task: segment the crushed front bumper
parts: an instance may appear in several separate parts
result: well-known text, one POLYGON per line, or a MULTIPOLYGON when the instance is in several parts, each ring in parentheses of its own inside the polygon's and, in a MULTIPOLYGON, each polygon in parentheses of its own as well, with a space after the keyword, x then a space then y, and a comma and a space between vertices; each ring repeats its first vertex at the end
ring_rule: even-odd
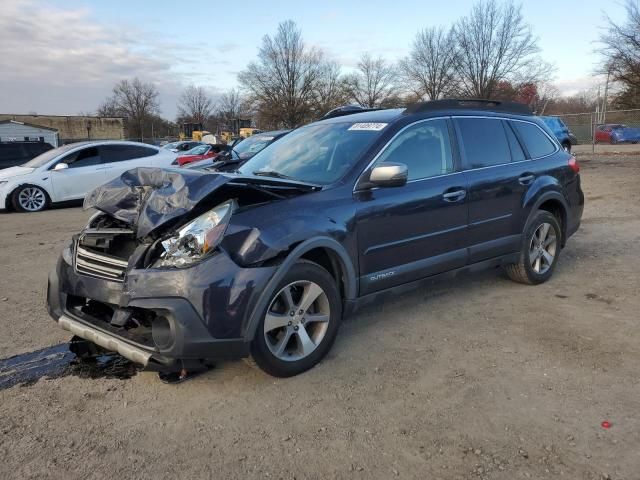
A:
POLYGON ((143 365, 149 370, 159 370, 188 368, 189 364, 210 360, 238 358, 248 355, 251 340, 248 327, 258 297, 275 271, 276 267, 241 268, 224 252, 220 252, 203 262, 186 269, 133 269, 128 271, 124 282, 116 282, 79 273, 75 270, 72 247, 65 249, 49 276, 47 303, 49 314, 63 328, 106 349, 117 352, 132 361, 143 365), (86 308, 87 302, 108 311, 133 313, 150 320, 148 335, 136 335, 86 308))

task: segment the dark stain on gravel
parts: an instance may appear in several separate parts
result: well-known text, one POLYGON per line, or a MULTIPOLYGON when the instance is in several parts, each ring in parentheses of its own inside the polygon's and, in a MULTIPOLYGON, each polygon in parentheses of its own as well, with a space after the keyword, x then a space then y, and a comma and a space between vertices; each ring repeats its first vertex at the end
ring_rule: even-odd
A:
POLYGON ((75 339, 68 343, 64 343, 0 360, 0 391, 17 385, 28 386, 35 384, 42 377, 49 379, 70 376, 75 376, 87 379, 108 378, 127 379, 133 377, 141 368, 117 354, 104 351, 93 355, 83 355, 79 349, 87 342, 75 339))

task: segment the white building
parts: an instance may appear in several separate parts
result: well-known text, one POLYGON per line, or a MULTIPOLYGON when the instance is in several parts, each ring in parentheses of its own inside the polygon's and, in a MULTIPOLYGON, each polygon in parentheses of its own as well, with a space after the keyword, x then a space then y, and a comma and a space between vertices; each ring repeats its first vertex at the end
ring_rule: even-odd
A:
POLYGON ((42 126, 10 120, 0 121, 0 142, 19 141, 42 141, 51 144, 54 148, 58 146, 58 130, 42 126))

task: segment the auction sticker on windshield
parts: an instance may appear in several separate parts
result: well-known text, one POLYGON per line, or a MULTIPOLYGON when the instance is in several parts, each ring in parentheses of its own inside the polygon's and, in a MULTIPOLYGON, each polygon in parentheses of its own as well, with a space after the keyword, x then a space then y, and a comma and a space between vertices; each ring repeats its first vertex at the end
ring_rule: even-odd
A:
POLYGON ((348 130, 372 131, 380 131, 388 125, 387 123, 355 123, 348 130))

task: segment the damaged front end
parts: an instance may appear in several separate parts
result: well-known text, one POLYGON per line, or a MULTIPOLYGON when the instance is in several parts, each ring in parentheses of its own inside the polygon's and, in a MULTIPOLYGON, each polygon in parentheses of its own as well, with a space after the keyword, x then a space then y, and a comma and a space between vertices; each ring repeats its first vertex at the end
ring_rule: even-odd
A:
POLYGON ((257 297, 274 273, 276 266, 260 262, 244 263, 242 253, 261 250, 260 240, 254 228, 230 226, 232 217, 239 212, 315 190, 315 186, 275 180, 139 167, 92 191, 85 199, 85 207, 99 210, 64 251, 49 278, 48 305, 51 316, 66 330, 155 370, 190 368, 210 359, 243 357, 249 353, 249 343, 246 327, 257 297))

